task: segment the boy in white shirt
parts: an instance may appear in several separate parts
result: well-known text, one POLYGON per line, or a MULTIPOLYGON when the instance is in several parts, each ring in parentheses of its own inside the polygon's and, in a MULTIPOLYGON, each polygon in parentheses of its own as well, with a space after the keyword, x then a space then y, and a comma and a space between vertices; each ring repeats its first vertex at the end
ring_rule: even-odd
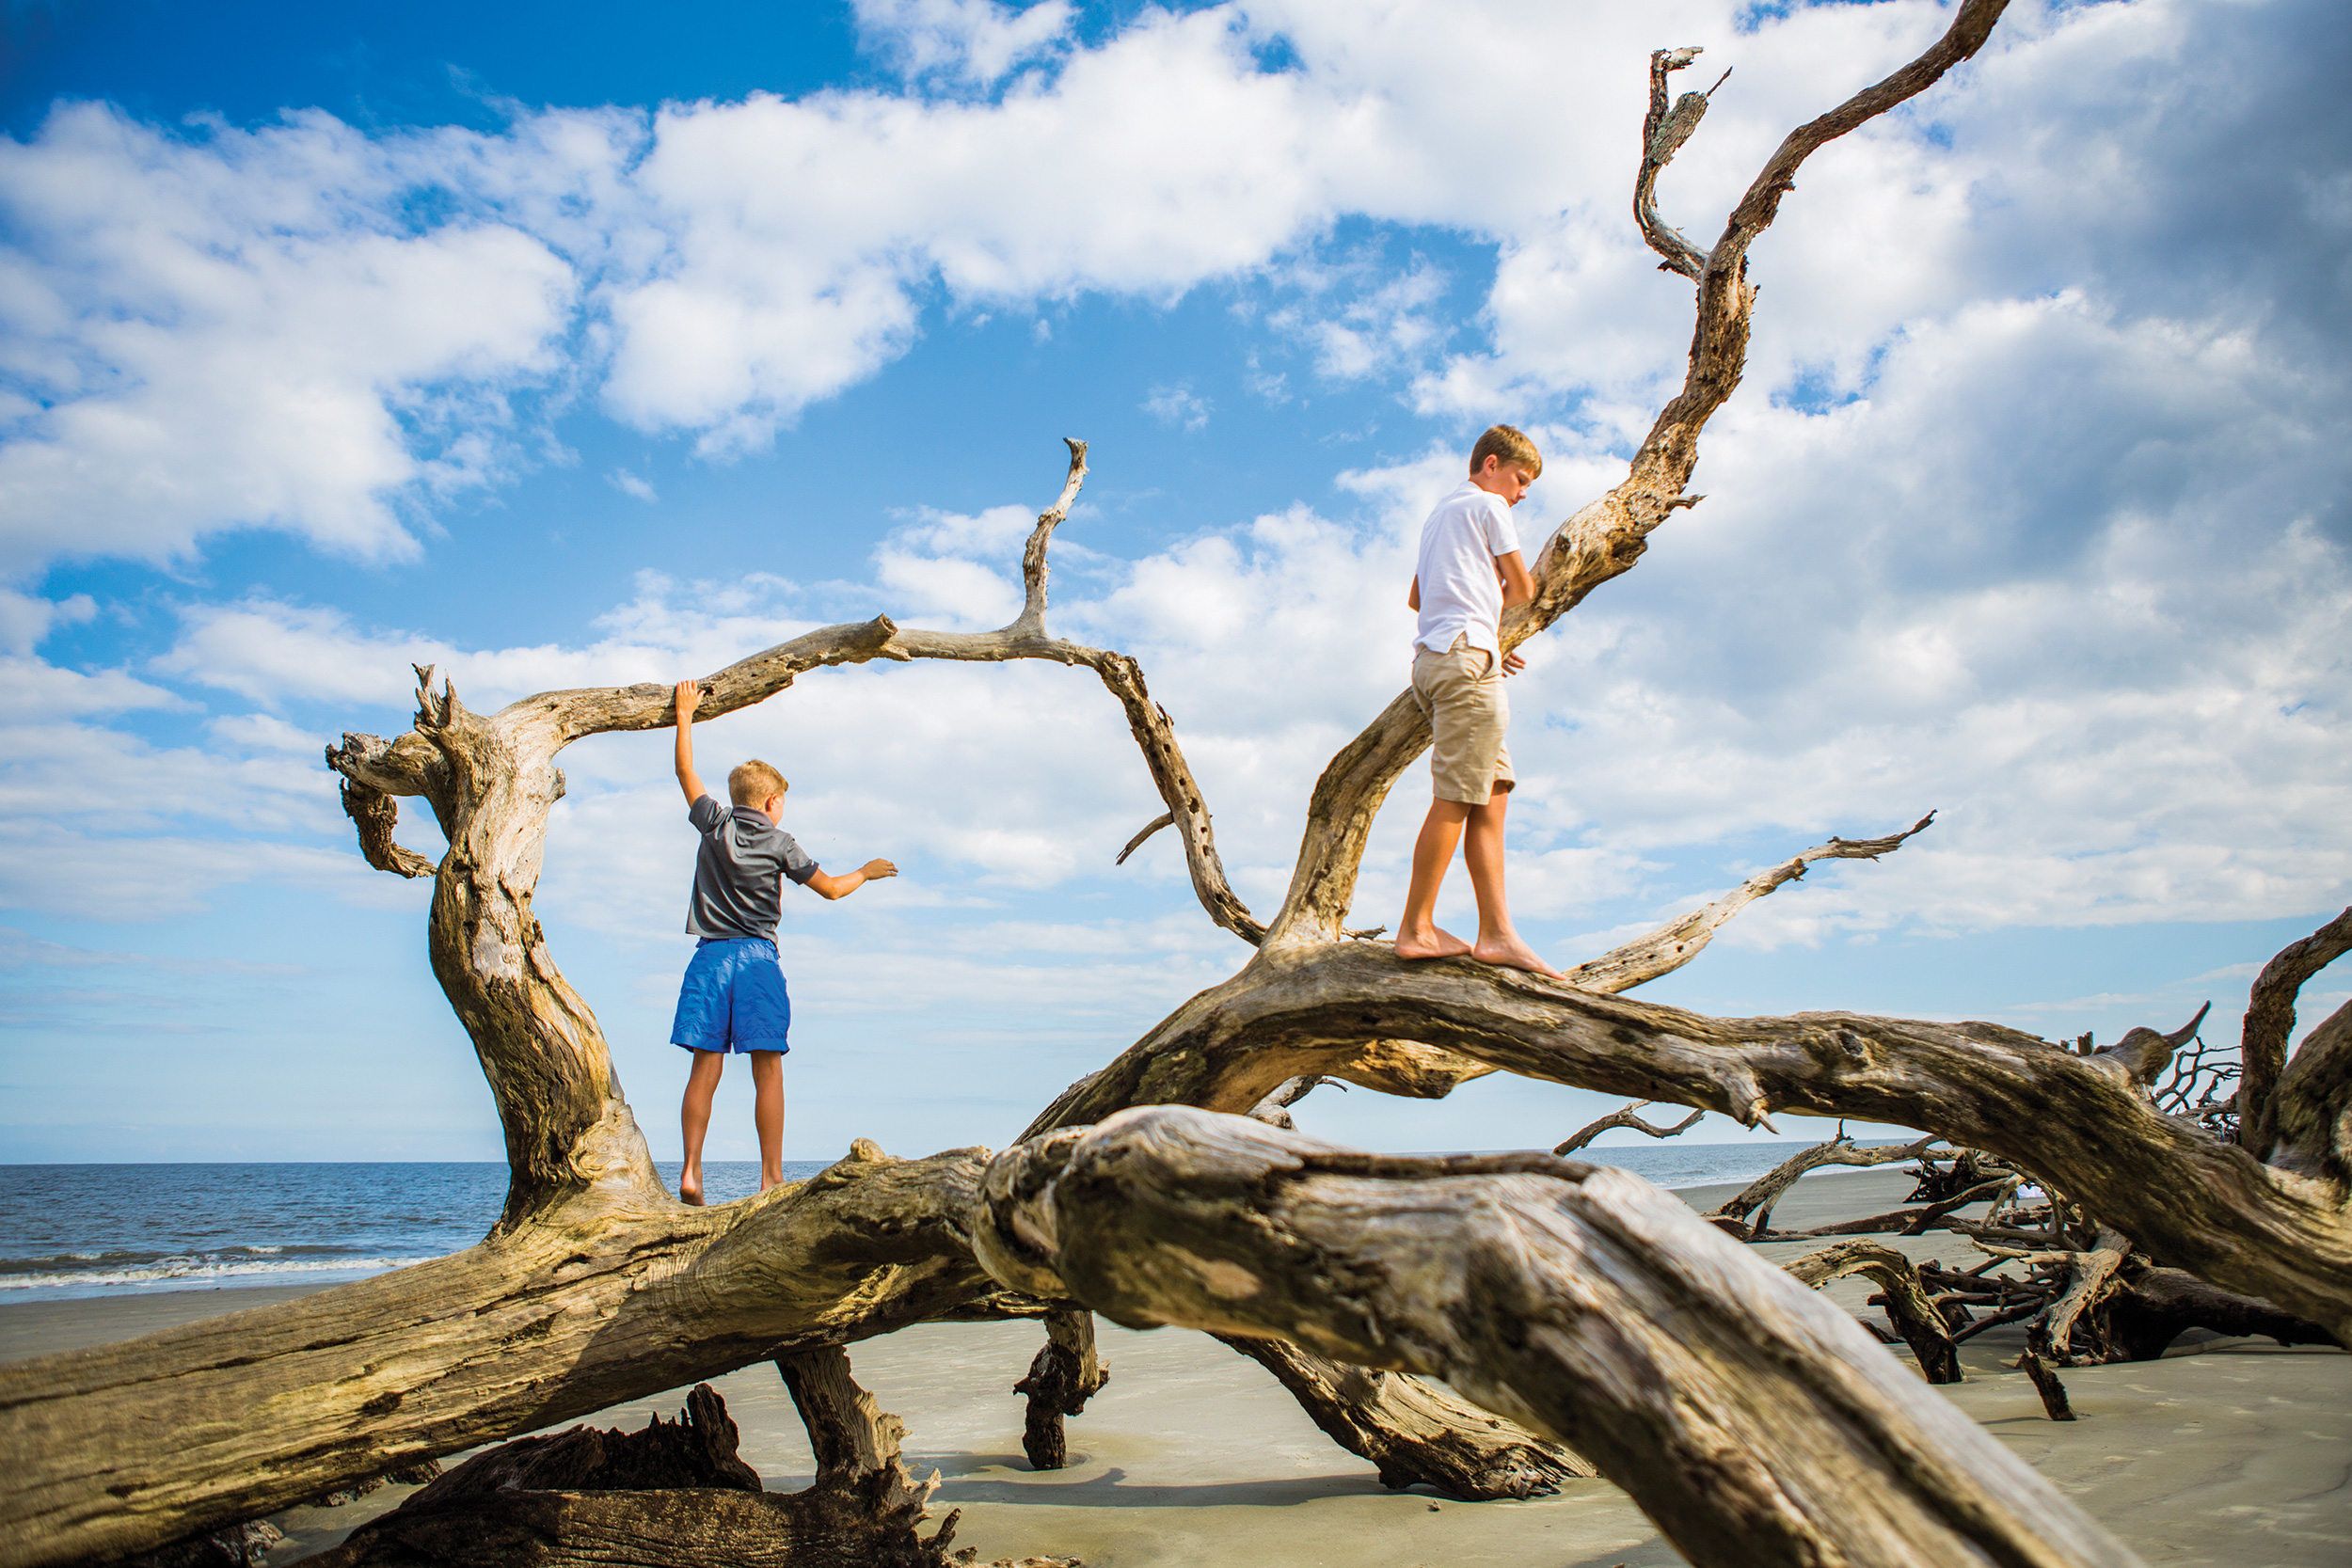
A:
POLYGON ((1510 712, 1502 679, 1524 667, 1518 656, 1502 652, 1498 626, 1502 609, 1533 599, 1534 589, 1510 514, 1542 469, 1534 443, 1514 427, 1500 424, 1484 433, 1472 450, 1468 481, 1441 501, 1424 524, 1408 607, 1419 611, 1412 675, 1414 698, 1432 722, 1433 800, 1415 847, 1407 899, 1393 945, 1406 959, 1470 955, 1479 961, 1559 977, 1518 935, 1508 914, 1503 867, 1505 816, 1514 777, 1504 739, 1510 712), (1478 939, 1470 943, 1435 925, 1434 906, 1458 844, 1462 846, 1480 916, 1478 939))

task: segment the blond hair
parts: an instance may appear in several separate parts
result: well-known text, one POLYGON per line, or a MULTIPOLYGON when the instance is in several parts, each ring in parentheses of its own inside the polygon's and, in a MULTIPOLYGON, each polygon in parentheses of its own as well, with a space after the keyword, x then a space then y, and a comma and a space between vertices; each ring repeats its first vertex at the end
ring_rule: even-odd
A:
POLYGON ((787 793, 790 785, 777 769, 766 762, 755 759, 739 765, 728 774, 728 785, 731 800, 737 806, 759 807, 770 798, 787 793))
POLYGON ((1498 457, 1506 465, 1524 468, 1531 480, 1540 476, 1543 465, 1541 456, 1534 442, 1517 428, 1504 424, 1498 424, 1490 428, 1480 436, 1471 452, 1469 471, 1474 476, 1481 471, 1488 456, 1498 457))

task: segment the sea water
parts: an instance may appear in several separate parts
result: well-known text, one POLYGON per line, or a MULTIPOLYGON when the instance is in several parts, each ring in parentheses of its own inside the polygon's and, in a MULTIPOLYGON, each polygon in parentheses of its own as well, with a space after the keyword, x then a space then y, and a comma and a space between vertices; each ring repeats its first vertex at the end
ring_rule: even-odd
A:
MULTIPOLYGON (((500 1215, 508 1170, 500 1163, 256 1163, 0 1165, 0 1304, 202 1288, 339 1283, 452 1253, 478 1242, 500 1215)), ((1586 1148, 1577 1158, 1623 1168, 1669 1188, 1751 1180, 1797 1151, 1799 1144, 1665 1144, 1586 1148)), ((756 1162, 707 1162, 706 1196, 723 1204, 757 1190, 756 1162)), ((786 1162, 787 1180, 802 1180, 825 1168, 824 1162, 786 1162)), ((674 1189, 678 1165, 657 1166, 674 1189)))

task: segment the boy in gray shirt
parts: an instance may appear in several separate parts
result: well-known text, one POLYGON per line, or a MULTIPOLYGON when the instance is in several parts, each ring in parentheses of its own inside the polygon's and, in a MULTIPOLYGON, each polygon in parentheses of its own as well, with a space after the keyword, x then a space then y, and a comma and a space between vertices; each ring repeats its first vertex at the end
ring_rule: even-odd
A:
POLYGON ((831 901, 845 896, 867 881, 898 875, 895 864, 880 858, 842 876, 828 876, 779 825, 787 783, 772 766, 754 759, 734 768, 728 776, 731 810, 710 798, 694 768, 691 724, 701 689, 690 679, 675 685, 675 776, 690 805, 689 820, 701 835, 686 930, 701 939, 683 980, 672 1033, 674 1043, 693 1053, 680 1114, 685 1151, 679 1196, 688 1205, 703 1204, 702 1152, 714 1096, 728 1053, 750 1054, 755 1092, 755 1116, 761 1154, 761 1191, 780 1183, 784 1104, 780 1058, 788 1049, 789 1000, 774 940, 784 879, 810 888, 831 901))

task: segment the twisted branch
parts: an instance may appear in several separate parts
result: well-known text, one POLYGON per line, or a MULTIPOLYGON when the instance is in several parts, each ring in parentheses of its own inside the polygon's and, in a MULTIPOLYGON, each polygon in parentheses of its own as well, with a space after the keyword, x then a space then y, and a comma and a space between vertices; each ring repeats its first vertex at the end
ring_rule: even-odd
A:
POLYGON ((1710 942, 1715 932, 1752 902, 1802 877, 1810 863, 1829 858, 1874 860, 1894 850, 1932 823, 1935 813, 1931 811, 1906 831, 1877 839, 1855 841, 1836 837, 1751 878, 1724 896, 1609 953, 1565 972, 1569 984, 1613 994, 1631 990, 1690 962, 1710 942))
POLYGON ((1634 1114, 1650 1101, 1638 1101, 1632 1104, 1592 1122, 1551 1150, 1555 1156, 1565 1156, 1582 1148, 1602 1132, 1619 1128, 1634 1130, 1658 1140, 1678 1135, 1701 1120, 1706 1113, 1703 1109, 1693 1110, 1688 1117, 1671 1127, 1655 1126, 1634 1114))
MULTIPOLYGON (((1504 613, 1501 641, 1506 653, 1549 626, 1597 587, 1631 569, 1645 551, 1647 536, 1692 499, 1685 494, 1705 424, 1734 392, 1742 373, 1756 292, 1745 277, 1745 251, 1772 220, 1797 168, 1815 150, 1925 89, 1982 45, 2008 0, 1965 0, 1944 37, 1910 65, 1788 135, 1751 185, 1698 274, 1695 326, 1684 387, 1661 410, 1619 484, 1561 524, 1534 560, 1535 597, 1504 613)), ((1372 823, 1395 779, 1429 745, 1429 724, 1406 691, 1336 755, 1316 784, 1293 878, 1267 941, 1276 944, 1336 940, 1354 893, 1372 823)), ((1635 183, 1656 181, 1648 163, 1663 131, 1655 124, 1645 137, 1645 163, 1635 183)), ((1661 95, 1663 71, 1654 62, 1653 82, 1661 95)))
POLYGON ((2243 1022, 2240 1053, 2242 1075, 2237 1098, 2238 1115, 2237 1142, 2257 1154, 2265 1152, 2265 1122, 2273 1091, 2284 1068, 2296 1022, 2296 1004, 2306 982, 2352 947, 2352 908, 2347 909, 2310 936, 2287 946, 2268 962, 2254 985, 2243 1022))

